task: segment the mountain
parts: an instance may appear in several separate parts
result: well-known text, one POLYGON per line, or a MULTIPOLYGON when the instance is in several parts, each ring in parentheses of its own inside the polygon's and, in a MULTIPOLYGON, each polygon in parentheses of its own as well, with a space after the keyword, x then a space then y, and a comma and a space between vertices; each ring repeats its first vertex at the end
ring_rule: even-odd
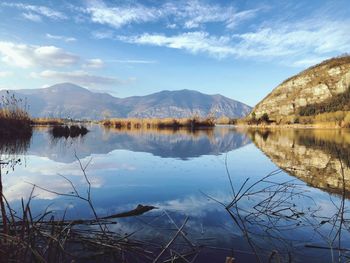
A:
POLYGON ((30 107, 29 111, 32 117, 68 117, 76 119, 101 119, 105 117, 136 117, 140 118, 149 117, 157 118, 174 117, 190 117, 196 115, 204 117, 211 113, 218 117, 225 115, 229 117, 242 117, 246 115, 250 112, 251 108, 243 103, 230 99, 221 95, 208 95, 195 91, 190 90, 168 91, 163 91, 145 96, 136 96, 124 98, 117 98, 105 93, 96 93, 76 85, 69 83, 60 83, 47 88, 39 89, 30 89, 11 91, 18 98, 26 98, 30 107))
POLYGON ((196 91, 188 90, 181 90, 177 91, 163 91, 149 95, 140 97, 131 97, 123 99, 120 105, 122 105, 124 109, 128 109, 127 117, 155 117, 159 118, 164 117, 190 117, 194 115, 205 116, 211 113, 215 114, 218 117, 223 115, 231 117, 241 117, 246 115, 250 112, 251 108, 243 103, 230 99, 221 95, 207 95, 196 91))
POLYGON ((257 118, 260 118, 264 113, 268 114, 269 118, 278 122, 292 116, 311 116, 320 113, 342 110, 350 110, 350 56, 344 56, 340 57, 334 58, 325 61, 315 66, 311 67, 300 73, 286 80, 272 91, 271 93, 255 106, 250 115, 252 118, 253 112, 257 118))

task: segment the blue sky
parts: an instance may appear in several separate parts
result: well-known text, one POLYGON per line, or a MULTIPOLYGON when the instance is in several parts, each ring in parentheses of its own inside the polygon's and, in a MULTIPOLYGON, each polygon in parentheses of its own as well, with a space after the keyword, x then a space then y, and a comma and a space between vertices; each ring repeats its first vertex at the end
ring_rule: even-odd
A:
POLYGON ((147 1, 126 0, 122 1, 57 1, 22 1, 0 0, 0 89, 39 88, 62 82, 72 82, 96 91, 107 92, 119 97, 148 94, 162 90, 194 89, 209 94, 219 93, 253 106, 264 97, 276 86, 285 79, 309 66, 328 58, 350 52, 350 5, 348 0, 329 1, 321 0, 230 0, 213 1, 209 0, 147 1))

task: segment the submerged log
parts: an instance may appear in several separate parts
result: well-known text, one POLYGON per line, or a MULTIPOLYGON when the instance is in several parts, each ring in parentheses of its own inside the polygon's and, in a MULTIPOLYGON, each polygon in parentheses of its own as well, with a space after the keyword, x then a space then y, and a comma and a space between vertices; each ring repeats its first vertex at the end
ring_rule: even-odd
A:
POLYGON ((102 219, 109 219, 125 217, 136 216, 141 215, 147 212, 157 208, 153 206, 147 206, 149 205, 144 206, 140 204, 134 209, 126 212, 125 212, 112 215, 105 217, 99 218, 102 219))

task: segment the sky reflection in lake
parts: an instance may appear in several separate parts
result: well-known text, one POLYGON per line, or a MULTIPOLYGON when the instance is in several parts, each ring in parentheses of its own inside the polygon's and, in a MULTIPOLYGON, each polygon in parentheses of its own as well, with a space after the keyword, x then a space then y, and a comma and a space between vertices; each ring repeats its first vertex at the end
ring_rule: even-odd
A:
MULTIPOLYGON (((272 212, 265 210, 256 216, 256 205, 268 195, 259 191, 268 185, 265 181, 253 190, 258 192, 253 196, 245 196, 238 202, 241 216, 255 222, 246 222, 250 232, 255 234, 254 243, 262 258, 268 257, 272 250, 278 247, 282 257, 286 259, 292 250, 294 262, 302 262, 303 258, 308 257, 310 262, 329 262, 331 253, 326 249, 305 248, 305 244, 324 245, 324 234, 336 235, 332 231, 332 224, 337 208, 333 203, 341 202, 341 185, 336 181, 339 189, 334 191, 335 185, 330 185, 333 190, 328 193, 323 185, 317 184, 317 176, 321 176, 319 182, 326 181, 330 184, 331 171, 339 173, 337 161, 331 151, 321 148, 326 144, 316 143, 306 145, 305 138, 329 138, 333 136, 305 133, 270 132, 270 133, 238 131, 227 127, 218 127, 213 130, 198 131, 194 133, 183 131, 141 131, 133 132, 101 129, 93 125, 90 132, 84 138, 52 140, 47 130, 36 130, 21 166, 20 164, 3 179, 5 195, 14 207, 19 207, 21 198, 29 195, 32 187, 29 183, 62 193, 72 193, 71 186, 60 174, 70 179, 81 193, 86 193, 87 186, 75 155, 75 151, 83 163, 91 162, 87 170, 92 186, 93 202, 100 216, 105 216, 134 209, 138 204, 152 205, 158 208, 139 217, 120 219, 115 227, 118 231, 128 233, 138 230, 135 237, 159 242, 169 239, 169 233, 163 229, 169 228, 169 222, 163 211, 169 213, 180 225, 186 216, 190 217, 187 229, 190 238, 207 246, 200 256, 198 262, 224 262, 225 257, 232 254, 231 250, 242 251, 234 253, 236 258, 255 262, 256 258, 251 252, 252 248, 243 236, 241 225, 236 223, 226 209, 217 202, 228 204, 233 200, 230 182, 226 169, 226 163, 236 194, 248 177, 245 189, 272 171, 282 168, 290 173, 281 172, 268 179, 276 183, 290 182, 285 190, 302 193, 285 199, 283 205, 288 202, 293 208, 281 213, 282 219, 273 224, 278 229, 265 234, 267 222, 274 219, 278 206, 272 212), (316 161, 312 163, 312 157, 328 161, 323 165, 316 161), (208 249, 209 247, 221 247, 227 250, 208 249), (333 219, 328 221, 320 216, 333 219), (328 173, 320 174, 322 169, 328 173), (309 156, 307 160, 301 156, 309 156), (299 215, 294 211, 301 211, 299 215)), ((48 206, 59 216, 67 209, 69 218, 91 218, 92 214, 85 204, 69 197, 60 197, 51 193, 36 188, 33 211, 38 213, 48 206)), ((350 245, 348 231, 340 238, 343 244, 350 245)), ((347 181, 348 168, 344 167, 347 181)), ((347 198, 344 202, 348 205, 347 198)))

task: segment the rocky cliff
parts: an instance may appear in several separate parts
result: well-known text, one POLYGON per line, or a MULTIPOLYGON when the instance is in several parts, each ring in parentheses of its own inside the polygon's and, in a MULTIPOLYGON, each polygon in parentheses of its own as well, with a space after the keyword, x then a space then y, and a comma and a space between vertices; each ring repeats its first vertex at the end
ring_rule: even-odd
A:
POLYGON ((267 113, 270 119, 275 120, 283 119, 283 117, 294 115, 298 115, 298 111, 303 107, 308 105, 317 104, 328 100, 334 96, 343 93, 349 89, 350 85, 350 56, 344 56, 327 60, 300 73, 286 80, 272 91, 270 94, 254 107, 250 116, 254 113, 257 118, 261 117, 265 113, 267 113))

